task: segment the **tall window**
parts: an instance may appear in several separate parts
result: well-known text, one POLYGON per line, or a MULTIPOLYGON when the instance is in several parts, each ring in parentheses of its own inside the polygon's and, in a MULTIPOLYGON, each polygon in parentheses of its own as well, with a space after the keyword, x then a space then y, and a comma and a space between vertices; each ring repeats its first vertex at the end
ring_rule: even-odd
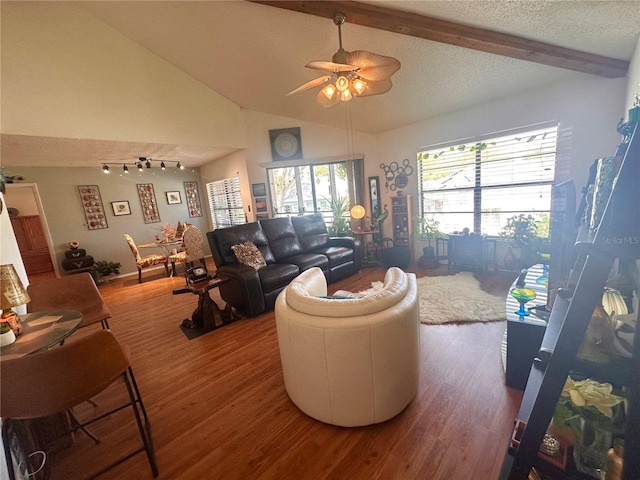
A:
POLYGON ((352 183, 346 162, 320 164, 300 165, 268 169, 269 182, 274 216, 285 216, 309 213, 322 213, 330 226, 333 222, 336 204, 335 200, 343 200, 345 206, 340 214, 346 219, 351 196, 350 182, 352 183))
POLYGON ((207 193, 211 207, 211 218, 214 229, 223 228, 246 223, 240 191, 240 186, 239 177, 234 177, 206 184, 207 193))
POLYGON ((519 214, 532 215, 543 225, 548 225, 551 206, 551 197, 556 171, 558 124, 548 124, 524 131, 520 130, 498 136, 446 144, 425 148, 418 152, 420 215, 437 220, 441 231, 448 232, 459 231, 466 227, 473 231, 496 236, 506 224, 508 218, 519 214))

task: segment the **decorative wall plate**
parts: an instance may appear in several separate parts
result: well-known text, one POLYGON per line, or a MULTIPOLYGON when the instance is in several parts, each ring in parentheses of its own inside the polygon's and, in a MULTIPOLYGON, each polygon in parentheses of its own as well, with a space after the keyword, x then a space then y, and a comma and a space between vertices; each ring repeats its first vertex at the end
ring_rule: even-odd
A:
POLYGON ((184 185, 188 208, 190 217, 198 217, 202 216, 202 209, 197 182, 184 182, 184 185))
POLYGON ((106 229, 108 225, 101 196, 98 185, 78 185, 79 194, 84 213, 87 226, 89 230, 106 229))
POLYGON ((145 223, 156 223, 161 221, 156 200, 154 189, 152 184, 137 184, 137 189, 142 208, 143 216, 145 223))
POLYGON ((293 127, 293 128, 269 130, 269 134, 271 145, 272 158, 274 161, 279 160, 284 160, 299 159, 303 158, 302 151, 300 128, 298 127, 293 127))

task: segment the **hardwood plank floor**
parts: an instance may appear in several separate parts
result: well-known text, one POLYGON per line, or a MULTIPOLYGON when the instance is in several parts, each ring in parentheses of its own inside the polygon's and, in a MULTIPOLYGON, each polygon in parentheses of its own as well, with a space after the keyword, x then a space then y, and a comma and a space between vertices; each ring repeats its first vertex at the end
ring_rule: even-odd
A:
MULTIPOLYGON (((419 394, 399 416, 381 424, 357 428, 343 428, 324 424, 302 414, 287 396, 282 379, 273 312, 241 320, 190 341, 179 331, 178 324, 194 310, 198 297, 188 294, 172 295, 171 290, 185 282, 182 277, 166 278, 160 273, 145 271, 141 285, 134 275, 99 287, 114 316, 109 323, 116 337, 131 348, 131 362, 150 418, 160 479, 282 480, 287 479, 363 479, 488 480, 497 478, 522 393, 505 386, 500 355, 500 344, 506 324, 501 322, 421 326, 421 366, 419 394)), ((48 460, 52 480, 82 478, 140 443, 130 411, 123 411, 90 427, 102 440, 97 446, 84 434, 76 433, 74 446, 53 451, 48 460)), ((104 475, 104 479, 152 479, 145 455, 140 454, 104 475)), ((383 268, 370 268, 333 285, 329 289, 363 290, 384 276, 383 268)), ((85 403, 75 409, 80 417, 111 407, 124 392, 112 386, 96 398, 97 409, 85 403)), ((479 275, 484 290, 505 296, 516 274, 479 275)), ((447 274, 445 266, 434 270, 413 269, 419 276, 447 274)), ((211 297, 221 303, 216 290, 211 297)))

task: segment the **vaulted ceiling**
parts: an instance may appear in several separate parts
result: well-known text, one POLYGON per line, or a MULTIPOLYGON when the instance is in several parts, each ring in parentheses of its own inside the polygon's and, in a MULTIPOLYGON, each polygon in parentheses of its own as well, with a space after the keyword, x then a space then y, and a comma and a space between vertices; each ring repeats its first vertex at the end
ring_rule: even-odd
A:
POLYGON ((342 30, 343 47, 349 51, 362 49, 399 59, 403 67, 393 76, 393 89, 384 95, 355 99, 349 102, 349 119, 353 130, 375 134, 395 129, 430 118, 559 82, 576 80, 590 75, 623 76, 640 32, 640 1, 449 1, 303 2, 252 2, 236 0, 199 2, 181 1, 102 1, 76 2, 79 6, 111 27, 243 108, 315 123, 345 128, 345 108, 325 109, 315 103, 316 89, 290 96, 284 95, 301 84, 318 76, 319 72, 304 67, 310 60, 329 60, 338 48, 338 30, 331 19, 335 9, 347 15, 342 30), (433 18, 462 25, 437 22, 433 18))

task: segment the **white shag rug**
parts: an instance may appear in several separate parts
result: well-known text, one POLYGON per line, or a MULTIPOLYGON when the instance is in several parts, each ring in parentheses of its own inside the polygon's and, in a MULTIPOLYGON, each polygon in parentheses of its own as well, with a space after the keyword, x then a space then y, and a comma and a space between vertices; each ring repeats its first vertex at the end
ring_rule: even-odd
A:
MULTIPOLYGON (((417 279, 419 298, 421 323, 428 324, 441 324, 455 322, 475 322, 498 321, 506 320, 505 297, 489 294, 481 289, 479 281, 475 279, 472 272, 461 272, 455 275, 447 276, 423 277, 417 279)), ((374 282, 368 292, 382 288, 382 282, 374 282)))

